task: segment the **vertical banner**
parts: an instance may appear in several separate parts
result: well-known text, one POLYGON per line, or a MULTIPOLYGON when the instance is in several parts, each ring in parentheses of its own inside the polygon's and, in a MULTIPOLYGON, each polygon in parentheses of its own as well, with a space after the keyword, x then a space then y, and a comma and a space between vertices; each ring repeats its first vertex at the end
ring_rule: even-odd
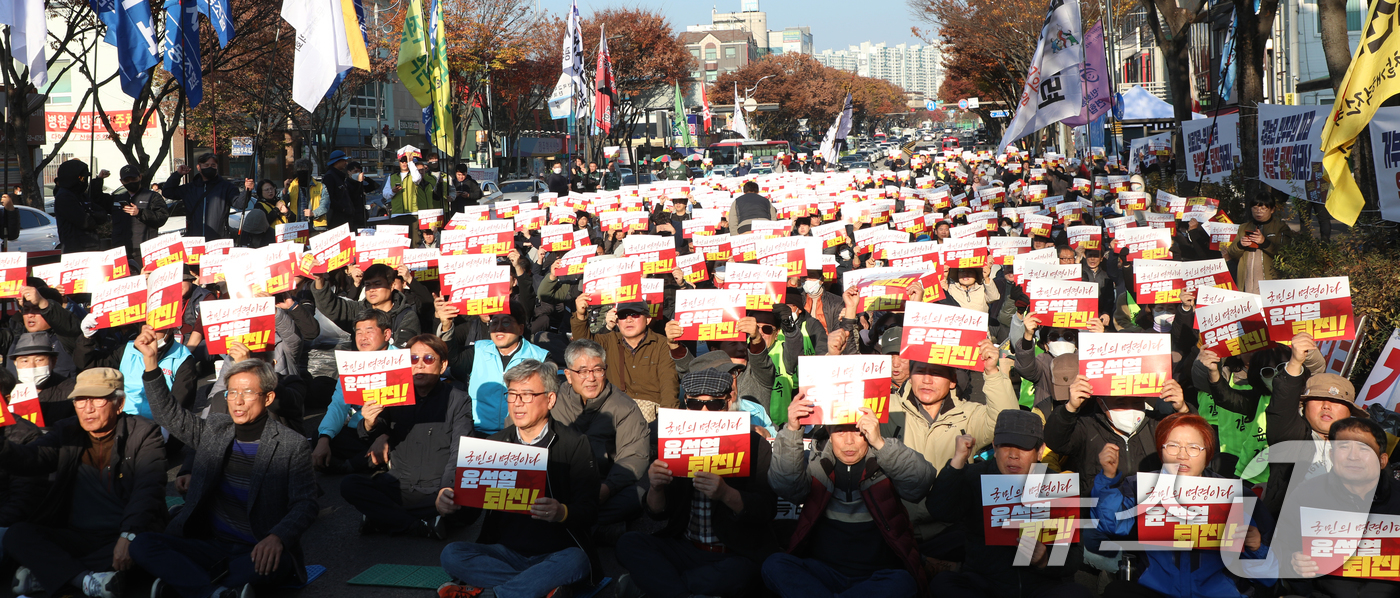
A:
POLYGON ((989 546, 1016 546, 1023 534, 1034 533, 1038 542, 1045 544, 1070 544, 1078 541, 1078 527, 1075 523, 1079 516, 1079 475, 1072 473, 1048 473, 1041 475, 1015 475, 983 474, 980 479, 984 521, 985 543, 989 546))
POLYGON ((639 258, 631 257, 617 258, 591 260, 584 264, 582 293, 588 295, 588 305, 606 305, 629 302, 641 301, 642 264, 639 258))
POLYGON ((675 476, 694 478, 696 473, 705 472, 728 477, 748 477, 750 465, 750 434, 749 415, 747 411, 700 411, 677 409, 657 409, 658 454, 675 476))
POLYGON ((1400 327, 1392 332, 1377 358, 1373 369, 1360 390, 1358 397, 1363 405, 1379 404, 1393 411, 1400 396, 1400 365, 1400 327))
POLYGON ((892 358, 888 355, 841 355, 837 356, 799 356, 799 383, 801 390, 806 391, 805 399, 815 403, 815 411, 798 422, 803 425, 812 424, 838 425, 858 422, 861 408, 870 409, 882 424, 889 420, 890 385, 892 373, 892 358))
POLYGON ((200 305, 204 328, 204 333, 209 355, 228 355, 227 344, 234 341, 243 343, 252 352, 270 351, 276 342, 275 331, 275 299, 270 297, 246 299, 204 300, 200 305))
POLYGON ((1031 279, 1027 284, 1027 293, 1031 303, 1030 312, 1039 319, 1041 325, 1059 328, 1087 329, 1089 322, 1098 319, 1099 288, 1097 283, 1046 279, 1031 279))
POLYGON ((1382 219, 1393 222, 1400 222, 1400 107, 1382 107, 1377 109, 1368 127, 1370 131, 1372 142, 1372 150, 1376 176, 1378 202, 1382 219))
POLYGON ((1138 502, 1137 519, 1138 541, 1145 543, 1151 542, 1162 543, 1181 549, 1217 550, 1232 546, 1234 541, 1242 541, 1245 529, 1234 529, 1235 524, 1227 523, 1231 505, 1242 497, 1242 481, 1238 479, 1227 479, 1139 472, 1137 498, 1138 502))
POLYGON ((1139 333, 1094 333, 1082 332, 1079 336, 1079 374, 1089 379, 1093 387, 1092 395, 1111 396, 1132 396, 1155 397, 1160 395, 1171 376, 1171 339, 1169 334, 1139 333))
POLYGON ((1329 111, 1329 106, 1298 106, 1258 104, 1258 169, 1260 180, 1269 186, 1297 197, 1306 197, 1306 183, 1321 179, 1323 154, 1321 150, 1322 133, 1329 111))
POLYGON ((345 403, 349 405, 364 405, 368 403, 377 403, 384 406, 411 405, 415 403, 413 376, 409 351, 399 350, 367 351, 349 351, 337 350, 334 354, 345 403))
POLYGON ((979 353, 980 342, 988 338, 988 313, 940 304, 906 301, 900 357, 910 360, 976 371, 983 369, 979 353))
POLYGON ((1337 277, 1277 280, 1261 280, 1258 284, 1271 340, 1286 343, 1299 333, 1309 333, 1315 341, 1355 340, 1355 318, 1348 277, 1337 277))
POLYGON ((737 341, 745 339, 745 335, 737 330, 737 322, 746 316, 746 307, 748 296, 745 291, 680 289, 675 292, 675 320, 682 328, 682 334, 677 340, 700 341, 737 341))
POLYGON ((546 491, 548 448, 462 436, 458 440, 456 467, 456 486, 453 499, 455 504, 468 507, 518 513, 528 517, 531 505, 546 491))
POLYGON ((1265 321, 1259 304, 1253 300, 1244 299, 1204 306, 1197 306, 1195 310, 1197 326, 1201 335, 1201 348, 1213 351, 1221 357, 1240 355, 1267 347, 1270 342, 1265 321))
POLYGON ((95 288, 92 293, 92 313, 96 320, 96 324, 99 329, 121 326, 146 319, 147 303, 147 292, 146 279, 141 276, 131 276, 106 282, 95 288))
POLYGON ((184 264, 174 263, 158 268, 152 272, 147 279, 146 308, 146 323, 157 331, 173 328, 179 328, 183 322, 183 304, 182 283, 184 264))

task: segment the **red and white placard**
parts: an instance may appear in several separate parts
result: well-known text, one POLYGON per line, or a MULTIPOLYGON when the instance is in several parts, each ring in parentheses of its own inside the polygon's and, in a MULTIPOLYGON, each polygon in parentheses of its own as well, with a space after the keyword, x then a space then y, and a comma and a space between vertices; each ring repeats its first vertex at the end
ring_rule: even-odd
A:
POLYGON ((583 274, 585 263, 589 258, 598 256, 598 250, 594 246, 586 245, 571 249, 553 263, 552 270, 556 277, 575 275, 583 274))
POLYGON ((141 243, 140 247, 143 260, 143 270, 150 270, 177 262, 184 263, 184 244, 181 238, 181 232, 177 231, 159 236, 141 243))
POLYGON ((411 405, 415 403, 413 376, 409 350, 390 350, 377 351, 335 351, 336 364, 345 403, 349 405, 360 405, 375 403, 385 406, 411 405))
POLYGON ((445 300, 459 310, 460 315, 473 316, 495 314, 508 312, 511 281, 510 266, 491 265, 483 267, 441 274, 441 294, 445 300))
POLYGON ((642 262, 642 275, 662 274, 669 275, 675 268, 676 249, 674 237, 635 234, 627 236, 623 241, 623 247, 624 257, 636 257, 642 262))
POLYGON ((837 356, 799 356, 799 386, 806 391, 805 399, 814 402, 815 411, 797 423, 836 425, 856 423, 861 415, 861 409, 870 409, 881 423, 888 422, 892 359, 890 355, 841 355, 837 356))
POLYGON ((982 237, 947 238, 940 246, 940 261, 945 269, 962 268, 982 268, 986 266, 989 255, 987 239, 982 237))
POLYGON ((1120 191, 1118 194, 1118 206, 1121 211, 1126 211, 1147 210, 1150 198, 1147 193, 1138 191, 1120 191))
POLYGON ((989 257, 994 265, 1014 265, 1016 256, 1030 251, 1032 244, 1032 238, 1023 236, 1011 237, 1002 236, 988 238, 989 257))
POLYGON ((444 209, 421 209, 416 213, 418 224, 418 228, 422 230, 437 229, 442 227, 444 220, 444 209))
POLYGON ((1202 348, 1211 350, 1221 357, 1239 355, 1267 347, 1269 342, 1267 326, 1258 302, 1247 299, 1243 299, 1204 306, 1196 306, 1195 311, 1196 323, 1201 335, 1202 348))
POLYGON ((1355 340, 1355 318, 1348 277, 1273 280, 1260 280, 1259 285, 1265 317, 1269 327, 1269 334, 1272 340, 1282 342, 1291 341, 1296 334, 1309 333, 1315 341, 1336 340, 1355 340))
POLYGON ((228 353, 227 344, 235 341, 240 342, 253 352, 271 351, 276 341, 275 326, 275 300, 271 297, 245 299, 205 300, 199 305, 204 325, 204 332, 209 354, 220 355, 228 353))
POLYGON ((182 283, 184 263, 173 263, 156 269, 147 277, 146 308, 146 323, 157 331, 173 328, 179 328, 183 322, 183 304, 182 283))
POLYGON ((1181 268, 1181 275, 1184 281, 1186 291, 1197 291, 1205 287, 1213 287, 1235 291, 1236 287, 1234 280, 1229 271, 1224 259, 1214 259, 1198 261, 1183 262, 1181 268))
POLYGON ((1218 252, 1220 243, 1234 242, 1238 234, 1239 224, 1208 221, 1201 225, 1210 236, 1210 249, 1218 252))
POLYGON ((574 249, 576 245, 576 239, 575 232, 582 232, 584 237, 587 238, 587 230, 577 229, 572 224, 558 224, 556 225, 547 225, 541 228, 541 250, 546 252, 567 251, 574 249))
POLYGON ((441 254, 437 248, 422 248, 420 249, 404 249, 403 254, 403 266, 408 268, 412 272, 416 281, 423 282, 439 280, 439 262, 441 254))
POLYGON ((588 305, 605 305, 628 302, 641 301, 642 264, 640 259, 635 257, 599 259, 590 260, 584 265, 582 293, 588 295, 588 305))
POLYGON ((515 230, 511 220, 488 220, 490 221, 469 222, 461 229, 466 239, 465 251, 469 254, 490 254, 499 256, 506 255, 512 249, 515 230))
POLYGON ((1164 229, 1144 228, 1127 228, 1115 230, 1114 248, 1128 259, 1135 261, 1145 259, 1169 259, 1171 255, 1170 250, 1172 242, 1171 233, 1164 229))
POLYGON ((310 238, 310 249, 316 264, 314 272, 319 273, 329 272, 349 265, 352 261, 354 246, 354 241, 348 224, 345 224, 310 238))
POLYGON ((1039 278, 1028 281, 1027 291, 1030 301, 1030 313, 1038 319, 1041 325, 1058 328, 1087 329, 1090 322, 1098 319, 1099 288, 1098 283, 1039 278))
POLYGON ((919 302, 906 302, 900 357, 910 360, 977 371, 983 370, 979 353, 980 343, 988 337, 988 313, 940 304, 919 302))
POLYGON ((1232 529, 1233 524, 1227 522, 1233 503, 1243 495, 1241 479, 1216 478, 1140 472, 1138 476, 1137 498, 1138 502, 1136 527, 1139 541, 1145 543, 1154 542, 1183 549, 1217 550, 1230 547, 1234 541, 1243 541, 1245 529, 1232 529))
POLYGON ((1078 541, 1079 495, 1079 475, 1072 473, 1049 473, 1040 475, 1017 475, 985 474, 980 476, 985 542, 989 546, 1016 546, 1022 534, 1035 533, 1037 541, 1043 544, 1070 544, 1078 541))
POLYGON ((1069 244, 1075 249, 1094 250, 1102 250, 1102 228, 1098 226, 1088 225, 1081 225, 1079 226, 1070 226, 1066 228, 1067 235, 1069 244))
POLYGON ((453 496, 454 503, 462 506, 515 513, 527 516, 536 499, 545 494, 547 481, 548 448, 462 436, 458 440, 456 467, 456 480, 453 496))
POLYGON ((729 233, 722 234, 699 236, 691 239, 697 253, 702 253, 706 261, 728 261, 732 255, 732 247, 729 233))
POLYGON ((144 322, 146 318, 147 304, 147 294, 146 279, 142 276, 132 276, 104 282, 92 291, 92 313, 96 321, 97 329, 121 326, 135 322, 144 322))
POLYGON ((847 289, 856 288, 861 299, 861 310, 902 310, 906 300, 920 300, 931 302, 930 298, 924 291, 928 285, 922 284, 925 277, 939 270, 921 266, 912 268, 896 268, 892 267, 866 268, 842 273, 842 288, 847 289))
POLYGON ((797 236, 760 240, 755 244, 755 253, 759 264, 767 266, 779 266, 784 268, 788 277, 805 277, 809 269, 815 270, 819 268, 822 252, 821 242, 811 237, 797 236))
MULTIPOLYGON (((275 234, 275 240, 278 242, 292 242, 300 245, 305 246, 309 239, 309 233, 310 223, 305 221, 276 224, 274 228, 275 234)), ((187 240, 186 248, 188 251, 189 247, 187 240)))
POLYGON ((370 236, 355 236, 356 264, 360 269, 364 270, 375 264, 384 264, 396 269, 403 264, 403 252, 410 244, 408 237, 389 234, 377 234, 370 236))
POLYGON ((704 255, 700 253, 693 253, 689 254, 676 256, 676 267, 680 271, 685 282, 694 285, 709 280, 710 278, 704 255))
POLYGON ((930 267, 938 265, 941 245, 933 241, 926 241, 922 242, 890 244, 883 247, 884 258, 890 267, 905 268, 930 267))
POLYGON ((1134 297, 1138 305, 1181 303, 1181 293, 1186 285, 1182 277, 1182 262, 1160 260, 1142 259, 1132 262, 1134 278, 1134 297))
POLYGON ((1155 397, 1160 395, 1171 376, 1171 339, 1169 334, 1139 333, 1097 333, 1081 332, 1079 336, 1079 374, 1087 378, 1093 386, 1092 396, 1134 396, 1155 397))
POLYGON ((745 335, 737 330, 737 322, 746 316, 747 292, 741 291, 700 289, 680 289, 675 292, 675 320, 682 328, 682 334, 678 340, 730 341, 743 340, 745 335))
POLYGON ((1306 550, 1306 554, 1318 567, 1319 574, 1358 579, 1379 579, 1393 581, 1400 577, 1400 516, 1360 512, 1300 507, 1301 545, 1306 550))
POLYGON ((781 266, 766 266, 757 264, 737 263, 729 263, 726 269, 724 288, 728 290, 744 291, 748 296, 746 307, 750 310, 771 311, 774 305, 781 305, 785 299, 786 291, 787 270, 781 266))
POLYGON ((0 257, 0 299, 9 299, 18 298, 21 294, 20 289, 27 284, 28 269, 27 264, 28 252, 1 252, 0 257))
POLYGON ((705 472, 728 477, 748 477, 750 464, 750 434, 749 415, 747 411, 698 411, 678 409, 657 409, 658 456, 666 464, 673 475, 680 477, 694 477, 696 473, 705 472))

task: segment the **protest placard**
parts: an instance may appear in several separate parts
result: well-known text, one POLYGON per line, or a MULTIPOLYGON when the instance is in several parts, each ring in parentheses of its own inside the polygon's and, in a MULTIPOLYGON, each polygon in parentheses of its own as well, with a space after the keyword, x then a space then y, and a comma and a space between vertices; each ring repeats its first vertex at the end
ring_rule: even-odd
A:
POLYGON ((20 297, 22 287, 27 285, 28 268, 27 264, 28 252, 2 252, 0 256, 0 299, 12 299, 20 297))
POLYGON ((1164 229, 1143 228, 1125 228, 1116 230, 1114 244, 1116 251, 1134 262, 1145 259, 1171 259, 1172 234, 1164 229))
POLYGON ((227 346, 229 342, 240 342, 253 352, 270 351, 275 344, 275 300, 271 297, 245 299, 204 300, 200 305, 204 327, 204 334, 209 354, 214 355, 228 354, 227 346))
POLYGON ((312 271, 319 274, 332 271, 344 267, 350 263, 353 257, 354 243, 348 224, 345 224, 310 238, 310 250, 316 265, 312 271))
POLYGON ((413 274, 414 280, 421 283, 423 282, 439 280, 439 262, 441 254, 437 248, 423 248, 421 249, 405 249, 402 256, 403 266, 408 268, 413 274))
POLYGON ((1048 326, 1058 328, 1087 329, 1090 322, 1098 319, 1099 286, 1095 283, 1041 278, 1028 280, 1027 293, 1031 303, 1030 314, 1036 317, 1042 326, 1048 326))
POLYGON ((676 258, 676 267, 681 273, 684 281, 690 285, 694 285, 711 279, 710 278, 704 255, 698 252, 684 255, 678 255, 676 258))
POLYGON ((810 424, 838 425, 856 423, 861 415, 860 409, 868 409, 883 423, 888 421, 889 414, 890 382, 892 374, 891 355, 840 355, 836 356, 799 356, 799 385, 806 393, 805 399, 814 402, 815 411, 798 422, 803 425, 810 424))
POLYGON ((1235 290, 1236 286, 1224 259, 1214 259, 1188 262, 1182 262, 1181 269, 1181 275, 1185 285, 1185 290, 1195 292, 1204 287, 1215 287, 1230 290, 1235 290))
POLYGON ((336 364, 344 400, 347 405, 363 405, 369 403, 377 403, 383 406, 413 405, 415 400, 410 351, 389 349, 380 351, 335 351, 336 364))
POLYGON ((403 262, 403 251, 410 245, 409 238, 396 235, 383 235, 377 234, 372 236, 355 236, 356 265, 363 271, 375 264, 384 264, 396 270, 403 262))
POLYGON ((1319 574, 1346 578, 1394 580, 1400 577, 1400 516, 1304 507, 1300 507, 1301 545, 1305 553, 1317 565, 1319 574))
POLYGON ((1097 333, 1081 332, 1079 336, 1079 374, 1087 378, 1093 386, 1092 396, 1133 396, 1156 397, 1160 395, 1171 376, 1171 339, 1169 334, 1141 333, 1097 333))
POLYGON ((1181 292, 1186 287, 1182 275, 1182 262, 1147 259, 1142 259, 1132 262, 1134 278, 1134 298, 1139 305, 1181 303, 1181 292))
POLYGON ((456 486, 453 493, 453 503, 462 506, 516 513, 528 516, 532 505, 546 491, 547 477, 548 448, 462 436, 458 440, 456 467, 456 486))
POLYGON ((510 266, 501 266, 492 265, 448 273, 441 275, 441 295, 447 303, 457 308, 462 316, 472 316, 508 313, 511 281, 510 266))
POLYGON ((181 232, 175 231, 140 243, 143 265, 143 271, 153 270, 171 263, 184 262, 184 245, 181 232))
POLYGON ((147 302, 146 278, 138 275, 109 281, 97 286, 92 292, 92 312, 98 329, 121 326, 146 320, 147 302))
POLYGON ((744 291, 748 296, 746 306, 747 310, 771 311, 774 305, 781 305, 786 297, 787 270, 781 266, 766 266, 757 264, 731 263, 726 267, 724 289, 734 291, 744 291))
POLYGON ((940 304, 919 302, 906 302, 900 356, 910 360, 977 371, 983 371, 979 350, 981 342, 988 338, 988 313, 940 304))
POLYGON ((1016 546, 1023 534, 1034 533, 1037 541, 1046 545, 1078 543, 1079 495, 1079 475, 1072 473, 1048 473, 1041 475, 1017 475, 985 474, 980 476, 985 542, 989 546, 1016 546))
POLYGON ((640 260, 643 276, 648 276, 654 274, 662 274, 669 275, 675 268, 675 260, 676 256, 675 241, 673 237, 653 235, 629 235, 623 241, 623 257, 635 257, 640 260))
POLYGON ((640 259, 633 257, 590 260, 584 264, 582 292, 588 297, 588 305, 607 305, 641 300, 642 265, 640 259))
POLYGON ((822 253, 821 242, 811 237, 795 236, 761 240, 755 244, 756 259, 760 265, 784 267, 788 277, 805 277, 809 269, 818 269, 822 253))
POLYGON ((675 293, 675 320, 682 328, 682 334, 678 340, 729 341, 745 339, 745 335, 736 328, 737 322, 746 316, 747 292, 742 290, 679 289, 675 293))
POLYGON ((1259 280, 1259 288, 1270 337, 1273 341, 1286 342, 1301 333, 1309 333, 1315 341, 1334 340, 1353 340, 1355 336, 1355 317, 1348 276, 1319 278, 1271 280, 1259 280))
POLYGON ((1201 335, 1201 348, 1213 351, 1221 357, 1239 355, 1267 347, 1269 343, 1267 326, 1258 302, 1247 299, 1202 306, 1195 307, 1196 323, 1201 335))
POLYGON ((1233 542, 1242 541, 1245 530, 1233 527, 1248 525, 1226 523, 1233 502, 1242 496, 1242 483, 1240 479, 1231 479, 1139 472, 1137 491, 1137 529, 1139 541, 1145 543, 1155 542, 1182 549, 1218 550, 1232 546, 1233 542))
POLYGON ((699 411, 679 409, 657 409, 658 456, 666 464, 673 475, 680 477, 695 477, 696 473, 705 472, 728 477, 748 477, 750 464, 750 435, 749 414, 745 411, 699 411))
POLYGON ((157 331, 181 327, 183 323, 183 295, 182 280, 184 267, 184 263, 172 263, 154 270, 147 279, 146 306, 146 323, 157 331))
MULTIPOLYGON (((305 247, 309 239, 310 223, 305 221, 284 223, 274 225, 275 237, 275 241, 280 242, 292 242, 305 247)), ((189 246, 188 241, 186 244, 186 249, 188 252, 189 246)))

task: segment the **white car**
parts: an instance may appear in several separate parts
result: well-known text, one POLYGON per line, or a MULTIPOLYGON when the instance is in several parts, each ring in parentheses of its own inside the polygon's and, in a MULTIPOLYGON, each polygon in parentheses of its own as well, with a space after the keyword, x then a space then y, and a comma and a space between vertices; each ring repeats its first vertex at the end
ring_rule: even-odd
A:
POLYGON ((20 230, 18 238, 8 244, 9 250, 31 252, 51 251, 59 247, 60 241, 55 218, 37 209, 25 206, 15 206, 19 210, 20 230))
MULTIPOLYGON (((493 200, 487 202, 483 198, 483 203, 490 203, 501 201, 511 201, 530 202, 535 200, 540 192, 548 192, 548 187, 543 181, 534 179, 516 179, 500 182, 498 190, 499 195, 493 200)), ((482 191, 485 195, 485 187, 482 191)))

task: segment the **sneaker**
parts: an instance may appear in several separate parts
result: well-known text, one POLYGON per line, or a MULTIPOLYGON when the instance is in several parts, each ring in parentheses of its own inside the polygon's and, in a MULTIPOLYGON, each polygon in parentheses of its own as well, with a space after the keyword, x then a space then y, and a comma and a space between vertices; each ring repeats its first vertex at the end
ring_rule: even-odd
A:
POLYGON ((646 595, 642 591, 632 580, 629 574, 623 574, 617 580, 615 594, 616 598, 641 598, 646 595))
POLYGON ((150 598, 161 598, 166 586, 162 579, 156 578, 151 585, 150 598))
POLYGON ((438 587, 438 598, 480 598, 483 593, 483 588, 472 586, 466 584, 449 581, 438 587))
POLYGON ((90 573, 84 577, 82 592, 92 598, 116 598, 122 594, 122 578, 118 572, 103 572, 99 573, 90 573))
POLYGON ((43 589, 37 579, 29 568, 20 565, 16 571, 12 583, 12 593, 17 596, 22 595, 43 592, 43 589))
POLYGON ((379 531, 377 527, 370 522, 368 520, 367 516, 362 515, 362 519, 359 528, 359 535, 363 536, 377 533, 379 531))
POLYGON ((431 525, 430 524, 429 534, 430 538, 441 541, 447 539, 448 531, 446 521, 443 516, 436 516, 431 525))
POLYGON ((239 594, 239 598, 256 598, 254 589, 253 584, 249 583, 244 585, 239 594))

